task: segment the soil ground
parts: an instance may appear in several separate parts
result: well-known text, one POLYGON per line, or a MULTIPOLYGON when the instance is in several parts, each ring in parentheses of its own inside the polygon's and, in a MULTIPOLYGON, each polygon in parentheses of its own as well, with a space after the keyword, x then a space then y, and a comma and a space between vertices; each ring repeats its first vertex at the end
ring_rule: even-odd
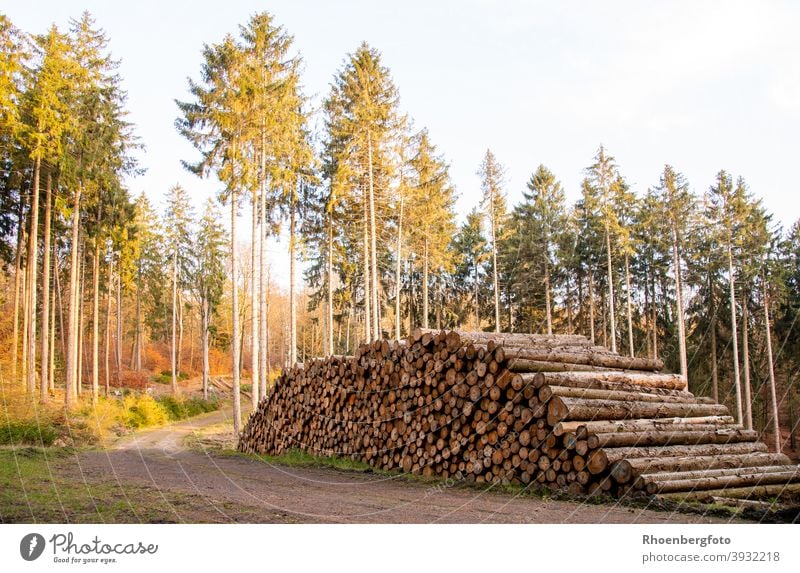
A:
POLYGON ((228 408, 165 427, 142 431, 109 444, 99 450, 82 452, 57 464, 57 476, 90 489, 99 484, 123 492, 127 486, 137 488, 152 498, 147 511, 140 517, 136 510, 136 500, 130 500, 132 521, 193 522, 326 523, 694 523, 727 522, 731 519, 630 507, 616 504, 595 504, 547 499, 459 487, 447 482, 424 482, 399 476, 315 467, 295 467, 203 448, 203 441, 188 447, 187 439, 203 430, 230 427, 228 408))

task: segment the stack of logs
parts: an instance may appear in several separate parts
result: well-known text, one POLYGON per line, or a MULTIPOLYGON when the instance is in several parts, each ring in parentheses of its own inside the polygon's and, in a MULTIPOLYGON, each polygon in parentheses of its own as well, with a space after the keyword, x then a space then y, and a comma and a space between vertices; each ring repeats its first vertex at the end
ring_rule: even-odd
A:
POLYGON ((383 469, 483 483, 538 484, 576 494, 646 494, 704 500, 713 499, 795 496, 800 492, 800 470, 785 455, 770 453, 755 433, 737 426, 725 406, 689 393, 681 376, 659 373, 664 365, 658 360, 624 357, 592 344, 584 336, 477 333, 473 332, 417 330, 404 341, 378 341, 360 346, 354 356, 335 356, 313 360, 285 371, 248 421, 239 441, 239 451, 277 455, 296 448, 318 456, 349 456, 383 469))

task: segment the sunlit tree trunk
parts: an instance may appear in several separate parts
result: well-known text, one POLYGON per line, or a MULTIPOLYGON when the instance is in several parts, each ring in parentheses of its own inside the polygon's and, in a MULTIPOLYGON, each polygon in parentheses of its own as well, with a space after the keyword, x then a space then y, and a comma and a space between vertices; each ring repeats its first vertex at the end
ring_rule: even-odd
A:
POLYGON ((183 292, 179 288, 178 293, 178 338, 176 367, 178 378, 182 370, 182 356, 184 336, 184 306, 182 298, 183 292))
POLYGON ((712 384, 712 396, 715 402, 719 402, 719 388, 718 369, 717 346, 717 336, 716 332, 717 328, 716 309, 712 298, 711 321, 710 328, 711 362, 712 384))
POLYGON ((208 302, 205 300, 201 300, 201 322, 202 358, 202 377, 203 399, 208 401, 209 358, 209 332, 209 315, 208 302))
POLYGON ((477 256, 474 262, 474 303, 475 325, 475 331, 481 331, 480 322, 480 313, 479 286, 480 288, 479 279, 479 268, 477 256))
POLYGON ((630 279, 629 256, 626 251, 625 258, 625 273, 626 295, 627 317, 627 322, 629 353, 631 357, 635 356, 634 340, 633 333, 632 306, 632 296, 630 279))
POLYGON ((83 389, 85 352, 84 354, 85 330, 85 274, 86 270, 85 257, 85 240, 81 248, 82 256, 80 262, 80 270, 78 288, 78 303, 77 307, 78 317, 77 358, 77 374, 76 379, 78 396, 82 395, 83 389))
POLYGON ((78 284, 79 242, 79 214, 81 194, 81 184, 76 188, 72 217, 72 233, 70 279, 70 300, 68 324, 68 335, 66 369, 65 408, 72 407, 76 398, 77 386, 78 307, 78 284))
POLYGON ((500 315, 499 292, 497 264, 497 251, 496 228, 494 201, 494 193, 490 191, 490 221, 491 231, 492 253, 493 282, 495 314, 495 332, 500 333, 500 315))
POLYGON ((105 383, 105 391, 107 397, 110 389, 110 352, 111 330, 112 300, 113 259, 110 259, 107 271, 107 304, 106 313, 105 336, 104 363, 105 383))
POLYGON ((268 328, 266 283, 266 269, 267 259, 266 248, 267 236, 266 168, 266 144, 264 132, 262 130, 261 161, 261 171, 262 175, 261 188, 261 205, 259 239, 259 267, 258 271, 259 283, 259 327, 260 331, 259 342, 259 378, 260 382, 258 395, 260 400, 266 396, 267 385, 269 381, 269 370, 267 358, 268 328))
POLYGON ((370 282, 369 248, 368 213, 367 200, 364 204, 363 229, 363 246, 364 256, 363 269, 364 291, 364 310, 365 332, 365 342, 372 341, 371 316, 371 293, 370 282))
POLYGON ((17 238, 15 261, 14 309, 13 310, 13 328, 11 357, 12 363, 12 380, 16 383, 17 379, 19 362, 19 326, 21 294, 24 292, 24 275, 22 271, 22 260, 23 246, 25 241, 24 230, 24 201, 20 198, 18 211, 17 238))
POLYGON ((590 271, 589 276, 588 286, 589 294, 589 316, 590 338, 591 343, 595 345, 595 309, 594 286, 593 275, 590 271))
POLYGON ((259 371, 260 367, 259 352, 260 348, 259 341, 259 334, 260 324, 259 315, 260 307, 258 261, 259 232, 258 227, 258 193, 254 187, 252 194, 251 246, 251 270, 252 276, 250 297, 251 295, 251 398, 253 411, 257 408, 259 397, 259 371))
POLYGON ((428 294, 429 272, 428 249, 428 242, 427 237, 424 239, 423 262, 422 291, 423 300, 422 321, 423 328, 429 328, 429 299, 428 294))
POLYGON ((38 221, 39 199, 40 160, 37 156, 34 166, 34 177, 31 201, 31 221, 28 252, 28 279, 29 301, 28 310, 29 314, 27 344, 28 350, 27 357, 26 386, 28 395, 33 398, 36 388, 36 329, 37 277, 38 241, 38 221))
POLYGON ((747 289, 742 289, 742 357, 743 379, 743 392, 744 412, 745 428, 749 430, 753 428, 751 387, 750 374, 749 347, 749 335, 747 293, 747 289))
POLYGON ((672 225, 672 244, 673 256, 674 276, 676 291, 678 336, 680 367, 680 374, 686 380, 688 371, 686 345, 682 284, 680 251, 679 253, 677 230, 674 223, 672 225))
POLYGON ((232 310, 232 334, 231 338, 232 358, 232 379, 233 401, 234 435, 238 437, 241 431, 241 403, 239 369, 239 332, 240 328, 239 320, 238 285, 238 270, 236 236, 236 191, 231 189, 230 195, 231 205, 231 276, 232 286, 231 290, 232 310))
POLYGON ((49 349, 51 341, 50 330, 51 326, 50 319, 50 296, 51 292, 50 281, 50 252, 51 230, 52 194, 52 176, 48 172, 46 187, 45 217, 43 231, 44 235, 43 254, 42 301, 42 337, 40 379, 40 401, 45 404, 49 398, 48 392, 50 376, 50 354, 49 349))
POLYGON ((133 361, 133 368, 137 371, 141 371, 142 367, 142 352, 143 338, 141 314, 141 291, 142 287, 141 280, 141 269, 140 266, 137 270, 136 300, 135 317, 135 353, 133 361))
POLYGON ((737 423, 744 424, 741 381, 740 378, 737 325, 735 289, 735 283, 731 248, 728 245, 729 294, 731 311, 731 332, 733 355, 733 366, 734 384, 736 399, 736 405, 737 423))
POLYGON ((765 327, 766 348, 769 377, 771 414, 773 423, 774 447, 776 452, 781 452, 781 436, 778 405, 774 369, 771 336, 771 331, 769 309, 768 283, 766 281, 766 277, 762 275, 762 280, 764 291, 763 296, 765 327))
POLYGON ((295 265, 296 251, 295 206, 292 202, 290 217, 290 231, 289 246, 290 268, 290 343, 289 355, 290 363, 293 366, 297 361, 297 325, 296 300, 295 287, 296 289, 295 265))
POLYGON ((177 247, 173 254, 172 275, 172 308, 171 339, 171 393, 176 396, 178 390, 177 381, 177 314, 178 310, 177 305, 177 247))
POLYGON ((612 352, 617 352, 616 337, 615 306, 611 250, 611 242, 610 231, 608 221, 606 221, 605 228, 605 233, 607 257, 608 294, 608 313, 610 336, 610 348, 612 352))
MULTIPOLYGON (((55 389, 55 358, 56 302, 56 289, 51 287, 50 314, 49 343, 49 360, 47 386, 50 393, 53 393, 55 389)), ((58 265, 56 256, 55 241, 53 241, 53 251, 52 255, 53 263, 53 272, 56 277, 58 276, 58 265)))
MULTIPOLYGON (((267 378, 266 376, 265 381, 269 381, 269 376, 272 368, 271 362, 270 332, 267 324, 265 331, 265 338, 264 342, 266 366, 267 378)), ((265 303, 263 320, 267 321, 269 316, 271 285, 271 278, 267 269, 266 274, 266 290, 264 298, 265 303)), ((263 398, 266 394, 266 385, 261 385, 264 392, 263 398)))
POLYGON ((544 281, 546 316, 547 335, 553 335, 552 321, 551 294, 549 260, 549 256, 545 253, 544 262, 544 281))
POLYGON ((377 258, 375 210, 373 166, 371 131, 368 130, 368 153, 369 197, 370 227, 370 239, 372 310, 373 316, 373 337, 377 339, 381 338, 381 332, 379 306, 378 287, 379 281, 377 269, 377 258))
POLYGON ((100 317, 99 313, 100 257, 100 245, 99 238, 95 238, 95 243, 93 257, 93 306, 92 335, 92 399, 93 403, 97 403, 99 392, 99 321, 100 317))
POLYGON ((401 333, 401 274, 402 252, 402 237, 403 227, 404 205, 403 197, 401 196, 397 239, 396 258, 396 271, 395 282, 396 286, 395 303, 395 339, 400 341, 401 333))

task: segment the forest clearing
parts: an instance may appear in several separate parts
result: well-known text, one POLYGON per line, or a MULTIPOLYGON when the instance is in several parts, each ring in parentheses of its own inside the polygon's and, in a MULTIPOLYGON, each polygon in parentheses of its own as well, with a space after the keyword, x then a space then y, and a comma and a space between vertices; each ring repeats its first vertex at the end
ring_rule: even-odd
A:
POLYGON ((345 55, 319 99, 305 92, 303 59, 291 34, 269 12, 256 13, 218 41, 196 46, 199 64, 171 102, 173 127, 186 145, 179 160, 186 178, 165 189, 132 190, 151 160, 130 117, 125 80, 111 51, 113 41, 86 11, 65 30, 26 31, 0 12, 0 507, 1 522, 335 523, 346 522, 670 523, 797 520, 800 503, 800 219, 784 228, 785 213, 771 213, 743 176, 720 166, 712 180, 690 182, 677 166, 666 163, 645 182, 632 183, 605 144, 582 160, 580 188, 568 189, 551 169, 535 160, 523 189, 510 189, 507 168, 490 148, 473 164, 473 189, 456 188, 446 153, 401 104, 400 91, 380 49, 364 41, 345 55), (202 202, 193 185, 216 184, 215 195, 202 202), (471 201, 468 211, 457 212, 459 193, 471 201))

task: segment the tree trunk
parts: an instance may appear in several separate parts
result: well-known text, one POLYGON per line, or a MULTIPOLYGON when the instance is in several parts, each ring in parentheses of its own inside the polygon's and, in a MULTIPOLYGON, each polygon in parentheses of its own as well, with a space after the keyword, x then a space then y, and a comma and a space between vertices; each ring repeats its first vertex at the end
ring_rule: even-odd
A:
POLYGON ((594 287, 593 274, 590 270, 589 275, 588 287, 589 293, 589 315, 590 337, 591 344, 595 344, 595 324, 594 320, 595 310, 594 287))
POLYGON ((141 291, 142 287, 141 282, 141 269, 140 266, 137 270, 136 305, 135 314, 135 353, 133 361, 133 369, 140 372, 142 368, 142 362, 141 357, 142 353, 143 337, 141 319, 141 291))
POLYGON ((396 273, 395 282, 396 286, 395 305, 395 339, 400 341, 401 335, 401 272, 402 250, 402 238, 403 226, 404 204, 402 195, 400 201, 400 208, 398 230, 396 256, 396 273))
POLYGON ((375 339, 381 339, 381 334, 378 291, 379 281, 377 267, 377 259, 375 210, 372 143, 371 132, 368 130, 368 158, 369 180, 369 200, 370 222, 370 244, 371 266, 372 308, 373 318, 373 335, 375 339))
POLYGON ((737 423, 743 424, 744 418, 743 414, 742 391, 740 377, 738 347, 737 321, 736 312, 735 285, 731 247, 728 245, 729 290, 731 311, 731 331, 733 355, 733 364, 734 384, 736 399, 736 403, 737 423))
POLYGON ((718 364, 717 353, 717 342, 716 338, 717 322, 716 315, 717 311, 714 294, 713 282, 711 274, 709 273, 710 312, 711 319, 710 327, 711 362, 712 384, 712 396, 715 402, 719 402, 718 364))
POLYGON ((99 321, 100 317, 99 313, 100 255, 100 244, 99 237, 95 237, 95 243, 93 257, 93 304, 92 311, 93 315, 92 324, 92 403, 96 405, 99 395, 99 321))
POLYGON ((52 177, 48 172, 46 187, 45 218, 43 230, 44 235, 43 256, 42 299, 42 339, 41 358, 40 399, 41 403, 47 403, 49 396, 48 391, 50 376, 50 356, 49 347, 51 342, 50 329, 50 295, 51 291, 50 280, 50 249, 51 231, 52 177))
MULTIPOLYGON (((83 390, 82 386, 84 379, 84 368, 85 354, 84 350, 85 334, 85 315, 84 308, 85 286, 85 275, 86 269, 85 256, 81 256, 78 290, 78 303, 77 308, 78 314, 77 367, 77 395, 82 395, 83 390)), ((85 240, 80 251, 85 254, 85 240)))
POLYGON ((657 312, 655 278, 655 273, 651 273, 651 298, 652 330, 653 358, 658 360, 658 327, 657 323, 658 317, 657 312))
POLYGON ((479 290, 479 269, 477 257, 476 256, 474 263, 474 280, 475 284, 474 293, 474 303, 475 325, 475 331, 481 331, 480 323, 479 290))
POLYGON ((110 352, 111 330, 112 298, 113 258, 110 258, 107 273, 107 302, 106 313, 105 336, 104 363, 105 385, 105 393, 108 397, 110 388, 110 352))
POLYGON ((201 302, 201 319, 202 323, 201 328, 202 352, 202 377, 203 399, 208 401, 208 389, 209 367, 208 336, 209 325, 208 316, 209 314, 208 303, 204 298, 201 302))
POLYGON ((429 328, 429 310, 428 287, 429 278, 428 243, 427 236, 424 240, 423 261, 422 292, 423 299, 422 312, 422 322, 423 328, 429 328))
POLYGON ((24 276, 22 276, 22 257, 23 245, 25 241, 24 224, 24 200, 20 197, 18 212, 17 239, 15 262, 14 310, 13 311, 13 328, 11 357, 12 363, 12 381, 16 384, 18 375, 19 325, 21 291, 24 291, 24 276))
POLYGON ((72 223, 71 261, 70 274, 70 300, 68 324, 68 336, 66 368, 65 408, 71 408, 76 398, 77 360, 77 333, 78 277, 79 233, 79 222, 81 191, 81 184, 76 189, 73 208, 72 223))
POLYGON ((295 292, 296 285, 295 268, 295 259, 296 255, 295 248, 296 235, 295 222, 295 205, 291 205, 290 222, 289 254, 290 260, 289 269, 290 267, 290 287, 289 291, 290 303, 290 340, 289 357, 290 365, 293 366, 297 361, 297 324, 295 292))
POLYGON ((171 339, 171 393, 176 396, 178 391, 177 380, 177 291, 177 247, 173 254, 172 275, 172 308, 171 339))
MULTIPOLYGON (((29 350, 28 345, 29 325, 30 311, 29 313, 30 299, 30 295, 29 288, 30 284, 29 275, 29 258, 26 254, 24 272, 22 279, 22 297, 23 301, 22 308, 22 338, 21 345, 22 349, 21 366, 21 374, 20 381, 25 389, 27 382, 28 360, 29 350)), ((25 245, 26 253, 29 245, 25 245)), ((30 219, 28 223, 30 226, 30 219)))
POLYGON ((177 354, 176 367, 178 378, 182 370, 182 356, 184 333, 184 307, 182 299, 182 292, 180 289, 178 292, 178 335, 177 354))
POLYGON ((651 323, 649 310, 650 306, 650 299, 648 283, 649 283, 647 271, 645 269, 644 284, 644 306, 642 310, 642 316, 644 320, 644 326, 647 349, 647 354, 649 358, 653 358, 653 348, 650 333, 651 323))
POLYGON ((629 354, 631 358, 635 356, 633 333, 632 306, 632 302, 629 265, 629 256, 626 251, 625 258, 625 276, 626 292, 628 337, 629 347, 629 354))
MULTIPOLYGON (((260 310, 259 314, 260 332, 259 341, 260 345, 259 352, 259 399, 264 398, 269 380, 269 370, 267 358, 268 330, 266 279, 266 266, 267 262, 266 245, 267 240, 266 193, 266 178, 262 175, 261 204, 261 219, 259 235, 260 256, 259 273, 259 302, 260 310)), ((266 160, 265 143, 262 139, 262 173, 266 173, 266 160)))
POLYGON ((364 290, 364 311, 365 333, 365 342, 372 342, 372 330, 371 326, 372 322, 371 315, 371 297, 369 261, 369 242, 368 219, 368 211, 367 202, 365 199, 364 203, 363 226, 363 250, 364 266, 363 270, 364 290))
POLYGON ((771 337, 771 331, 769 310, 768 284, 766 281, 766 276, 762 275, 762 280, 764 291, 763 295, 767 360, 768 364, 771 413, 773 424, 774 443, 775 451, 780 453, 782 449, 781 444, 781 437, 777 396, 773 360, 771 337))
POLYGON ((688 373, 685 333, 684 312, 682 290, 681 261, 678 243, 677 230, 673 221, 672 226, 672 242, 674 273, 676 292, 679 352, 680 366, 680 372, 685 378, 688 373))
POLYGON ((239 317, 237 263, 236 226, 236 191, 232 189, 230 198, 231 202, 231 275, 232 287, 231 291, 232 307, 232 334, 231 338, 232 358, 232 378, 234 435, 238 437, 241 431, 241 403, 239 369, 239 317))
POLYGON ((40 181, 40 160, 37 156, 34 166, 34 177, 31 201, 31 224, 29 237, 28 258, 28 266, 29 300, 28 311, 29 315, 27 343, 28 347, 28 359, 26 377, 28 395, 33 398, 36 388, 36 323, 37 287, 38 229, 39 193, 40 181))
POLYGON ((255 188, 252 195, 251 248, 251 316, 251 397, 253 412, 257 408, 259 399, 260 365, 259 351, 260 347, 259 337, 260 321, 259 317, 260 303, 258 264, 257 248, 259 244, 258 218, 258 194, 255 188))
POLYGON ((266 282, 266 291, 264 294, 264 299, 265 303, 264 308, 264 312, 262 315, 262 320, 265 326, 264 333, 264 349, 265 371, 264 384, 261 385, 262 398, 266 396, 266 386, 269 380, 271 370, 270 341, 268 322, 269 312, 269 298, 271 290, 271 283, 269 273, 267 273, 266 282))
POLYGON ((55 289, 58 302, 59 324, 59 335, 62 357, 66 358, 67 354, 65 337, 66 335, 66 330, 64 324, 64 309, 60 279, 58 260, 55 253, 57 245, 54 240, 54 261, 55 289))
POLYGON ((495 326, 494 331, 499 334, 500 331, 500 314, 499 295, 498 282, 497 259, 496 225, 494 203, 494 194, 492 190, 490 193, 490 221, 491 227, 493 280, 494 297, 495 315, 495 326))
MULTIPOLYGON (((49 359, 47 385, 49 393, 54 393, 55 387, 55 346, 56 292, 56 288, 51 288, 49 332, 49 359)), ((53 240, 53 251, 52 255, 53 263, 53 272, 56 277, 58 276, 58 265, 55 244, 53 240)))
POLYGON ((610 232, 608 222, 606 221, 605 229, 607 256, 607 267, 609 306, 608 310, 610 333, 611 343, 610 347, 613 353, 617 351, 616 340, 616 332, 615 311, 613 278, 612 265, 610 232))
POLYGON ((544 247, 545 256, 544 257, 544 281, 546 316, 547 335, 553 335, 552 323, 551 294, 549 260, 549 245, 546 243, 544 247))
POLYGON ((747 289, 743 288, 742 293, 743 300, 742 321, 743 378, 743 393, 745 429, 753 429, 752 404, 750 373, 749 348, 749 337, 747 289))

